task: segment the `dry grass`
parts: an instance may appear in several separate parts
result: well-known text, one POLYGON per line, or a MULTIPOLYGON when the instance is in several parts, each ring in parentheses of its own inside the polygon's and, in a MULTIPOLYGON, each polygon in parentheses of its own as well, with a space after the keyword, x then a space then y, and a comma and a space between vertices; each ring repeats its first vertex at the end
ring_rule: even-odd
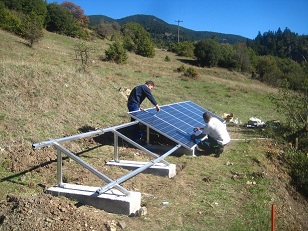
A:
MULTIPOLYGON (((150 79, 156 83, 153 93, 160 105, 190 100, 220 115, 226 112, 233 112, 242 122, 246 122, 252 115, 267 121, 278 117, 266 95, 276 93, 276 90, 250 79, 248 75, 215 68, 210 69, 195 67, 200 75, 198 80, 182 78, 175 70, 183 64, 178 57, 172 53, 156 49, 156 55, 152 60, 131 54, 127 64, 121 65, 100 61, 100 57, 108 46, 108 41, 94 40, 87 44, 95 48, 91 56, 91 63, 86 72, 77 72, 81 62, 75 59, 74 46, 79 40, 46 32, 43 40, 31 50, 21 39, 0 30, 1 47, 0 58, 0 95, 1 99, 0 110, 0 131, 1 165, 0 172, 7 177, 25 171, 27 180, 33 184, 51 185, 55 183, 56 174, 55 151, 50 148, 32 151, 31 147, 32 143, 74 134, 78 133, 80 128, 88 126, 102 128, 128 122, 126 99, 118 92, 121 87, 131 88, 150 79), (166 55, 170 57, 170 62, 164 61, 166 55)), ((96 211, 105 219, 125 220, 129 230, 241 230, 252 229, 260 225, 261 229, 269 225, 261 223, 268 219, 271 197, 280 203, 280 199, 273 196, 275 192, 269 185, 269 179, 258 179, 258 185, 253 188, 245 183, 251 179, 251 173, 270 169, 270 165, 264 158, 267 149, 259 143, 251 144, 236 142, 228 146, 222 157, 218 159, 211 156, 201 156, 195 159, 185 155, 168 157, 168 161, 179 166, 178 173, 174 179, 140 174, 123 185, 131 190, 141 191, 143 195, 142 202, 150 211, 146 217, 130 218, 96 211), (247 178, 232 180, 230 170, 246 174, 247 178), (162 206, 162 201, 169 201, 169 206, 162 206), (225 165, 229 161, 234 162, 232 166, 225 165)), ((122 169, 107 167, 103 164, 112 158, 113 145, 105 145, 96 148, 82 157, 95 166, 115 178, 126 172, 122 169)), ((91 176, 68 160, 64 168, 65 178, 72 182, 97 185, 102 182, 93 181, 91 176)), ((39 187, 29 189, 27 183, 20 184, 8 181, 1 183, 2 199, 9 193, 24 191, 28 192, 40 191, 39 187)), ((96 145, 93 141, 68 144, 73 152, 80 153, 96 145)), ((144 158, 142 153, 123 145, 119 153, 125 158, 144 158)), ((242 138, 249 134, 236 128, 230 128, 231 137, 242 138)), ((146 100, 143 107, 147 108, 153 106, 146 100)), ((288 222, 282 221, 282 228, 288 222)))

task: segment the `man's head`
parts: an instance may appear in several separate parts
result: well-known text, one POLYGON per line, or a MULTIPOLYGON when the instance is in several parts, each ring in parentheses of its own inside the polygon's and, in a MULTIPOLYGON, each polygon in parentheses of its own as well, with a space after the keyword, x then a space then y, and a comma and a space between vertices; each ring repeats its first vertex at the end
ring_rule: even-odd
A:
POLYGON ((154 87, 154 82, 152 81, 147 81, 146 80, 145 85, 147 85, 148 88, 153 89, 154 87))
POLYGON ((206 123, 208 123, 210 121, 211 117, 210 113, 209 112, 206 112, 203 114, 203 118, 206 123))

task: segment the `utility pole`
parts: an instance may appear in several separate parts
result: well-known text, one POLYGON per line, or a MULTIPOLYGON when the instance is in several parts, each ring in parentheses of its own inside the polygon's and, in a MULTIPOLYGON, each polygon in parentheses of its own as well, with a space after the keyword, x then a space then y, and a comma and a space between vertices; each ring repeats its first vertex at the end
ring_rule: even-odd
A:
POLYGON ((184 21, 176 20, 178 21, 174 21, 178 23, 178 44, 179 42, 179 32, 180 30, 179 23, 184 21))

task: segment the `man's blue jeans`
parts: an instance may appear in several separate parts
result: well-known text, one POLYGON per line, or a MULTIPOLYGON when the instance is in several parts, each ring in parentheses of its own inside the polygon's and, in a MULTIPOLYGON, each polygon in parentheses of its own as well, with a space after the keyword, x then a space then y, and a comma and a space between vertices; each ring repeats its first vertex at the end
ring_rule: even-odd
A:
MULTIPOLYGON (((140 140, 143 136, 142 132, 139 128, 139 124, 138 124, 131 126, 130 131, 131 135, 131 139, 135 141, 138 140, 140 140)), ((129 112, 134 111, 140 110, 140 105, 135 103, 136 102, 128 102, 127 105, 129 112)), ((131 121, 135 121, 135 119, 131 118, 131 121)))

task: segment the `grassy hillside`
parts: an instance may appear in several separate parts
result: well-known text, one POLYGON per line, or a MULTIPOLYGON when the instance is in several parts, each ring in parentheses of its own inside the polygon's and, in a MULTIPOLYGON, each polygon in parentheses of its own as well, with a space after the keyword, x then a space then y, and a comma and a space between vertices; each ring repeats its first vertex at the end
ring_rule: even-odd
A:
MULTIPOLYGON (((105 223, 112 220, 124 222, 127 230, 265 230, 270 228, 270 210, 272 203, 277 204, 277 230, 306 230, 308 225, 305 219, 307 212, 307 204, 288 184, 289 176, 267 158, 276 159, 281 150, 276 143, 268 140, 235 141, 230 144, 220 158, 203 155, 193 158, 189 155, 171 156, 166 160, 177 165, 178 175, 173 179, 141 174, 123 184, 127 189, 142 192, 142 204, 148 208, 148 215, 134 218, 112 214, 85 206, 77 206, 74 202, 64 198, 53 198, 43 193, 45 188, 56 184, 56 153, 52 147, 32 151, 32 143, 79 133, 80 129, 88 126, 102 128, 129 122, 126 106, 126 100, 120 92, 120 88, 131 88, 148 80, 156 82, 153 93, 160 105, 190 100, 219 115, 231 112, 244 123, 253 115, 265 121, 275 119, 284 119, 277 115, 268 97, 269 94, 276 94, 277 90, 250 79, 247 75, 220 69, 196 68, 199 74, 199 79, 185 79, 175 70, 182 65, 190 67, 180 59, 184 59, 166 51, 156 50, 156 56, 152 59, 129 54, 128 64, 121 65, 100 61, 100 57, 108 46, 108 41, 94 40, 87 44, 95 49, 91 54, 91 63, 86 72, 79 72, 80 60, 76 60, 73 46, 81 41, 68 37, 46 32, 43 40, 31 50, 22 39, 0 30, 1 51, 0 80, 0 175, 0 229, 7 230, 13 229, 34 230, 48 227, 52 230, 60 230, 68 226, 76 230, 105 230, 105 223), (161 201, 169 201, 169 206, 163 206, 161 201), (171 58, 170 62, 163 61, 167 55, 171 58), (254 185, 246 183, 251 181, 256 181, 254 185)), ((104 163, 112 158, 113 144, 97 144, 92 138, 84 141, 67 144, 71 150, 115 179, 126 173, 123 169, 104 166, 104 163)), ((100 186, 103 183, 91 178, 90 174, 66 159, 64 173, 66 179, 71 183, 100 186)), ((232 138, 259 137, 256 131, 230 125, 228 128, 232 138)), ((123 145, 119 153, 125 157, 135 159, 146 159, 141 152, 123 145)), ((147 100, 142 107, 153 107, 147 100)))
MULTIPOLYGON (((39 140, 61 135, 65 133, 75 132, 78 127, 85 125, 90 125, 101 127, 122 123, 129 119, 126 115, 125 98, 120 98, 118 89, 122 87, 130 88, 151 78, 156 85, 153 93, 161 105, 186 100, 191 100, 216 113, 232 112, 243 121, 248 120, 250 116, 257 116, 265 120, 275 119, 272 108, 267 99, 267 94, 275 91, 240 74, 220 69, 211 69, 197 68, 200 76, 200 80, 188 80, 180 78, 181 74, 173 71, 184 63, 171 53, 157 50, 155 59, 147 59, 130 53, 128 64, 120 65, 100 61, 99 56, 103 55, 108 43, 99 40, 91 42, 95 50, 91 55, 92 63, 87 73, 79 73, 80 60, 75 59, 74 47, 79 41, 74 39, 45 32, 45 39, 31 49, 21 39, 1 31, 1 70, 2 74, 1 85, 1 98, 5 100, 1 109, 1 118, 5 125, 10 128, 3 133, 1 139, 9 140, 15 137, 22 137, 28 141, 39 140), (171 62, 164 62, 166 54, 171 58, 171 62)), ((145 107, 151 105, 145 103, 145 107)))

